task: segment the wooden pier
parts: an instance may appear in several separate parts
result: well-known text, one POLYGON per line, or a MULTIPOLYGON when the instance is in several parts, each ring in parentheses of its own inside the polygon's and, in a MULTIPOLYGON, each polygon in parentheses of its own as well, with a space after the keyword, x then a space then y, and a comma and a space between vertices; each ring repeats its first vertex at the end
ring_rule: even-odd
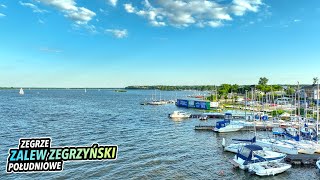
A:
MULTIPOLYGON (((216 127, 212 125, 198 125, 197 127, 196 125, 194 129, 197 130, 211 131, 216 127)), ((272 127, 270 126, 256 126, 256 130, 259 131, 272 131, 272 127)), ((245 126, 245 127, 240 130, 242 131, 254 131, 254 127, 252 126, 245 126)))
POLYGON ((285 162, 289 163, 293 165, 316 165, 316 161, 320 158, 320 154, 310 154, 312 155, 306 154, 299 154, 295 155, 287 155, 286 159, 285 157, 285 162))

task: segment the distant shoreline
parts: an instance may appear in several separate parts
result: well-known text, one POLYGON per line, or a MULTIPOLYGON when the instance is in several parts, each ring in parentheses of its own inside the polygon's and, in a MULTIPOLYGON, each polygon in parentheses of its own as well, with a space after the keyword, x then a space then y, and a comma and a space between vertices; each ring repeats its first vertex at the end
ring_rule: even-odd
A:
POLYGON ((54 88, 50 87, 52 88, 48 88, 40 87, 42 88, 36 87, 0 87, 0 90, 14 90, 22 88, 24 89, 39 90, 47 90, 45 89, 54 90, 69 90, 67 89, 73 90, 82 89, 80 90, 85 89, 89 90, 91 89, 100 90, 98 89, 103 90, 111 90, 126 89, 124 88, 54 88))

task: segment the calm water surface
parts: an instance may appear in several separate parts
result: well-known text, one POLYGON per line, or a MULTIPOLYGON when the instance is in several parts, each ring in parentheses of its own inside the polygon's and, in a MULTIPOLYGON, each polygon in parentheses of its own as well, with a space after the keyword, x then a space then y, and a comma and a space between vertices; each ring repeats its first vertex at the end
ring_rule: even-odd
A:
MULTIPOLYGON (((249 138, 253 135, 249 133, 216 134, 212 132, 200 132, 194 131, 194 126, 200 124, 199 119, 192 119, 180 121, 174 121, 168 118, 168 114, 177 109, 174 105, 156 106, 142 106, 138 104, 146 98, 150 98, 153 91, 129 91, 125 93, 119 93, 109 90, 88 90, 86 94, 81 90, 25 90, 25 96, 18 96, 18 90, 0 90, 0 177, 7 179, 24 178, 22 179, 74 178, 127 179, 245 179, 262 179, 241 170, 234 170, 228 160, 232 158, 233 154, 222 151, 221 145, 222 138, 230 139, 234 137, 242 137, 249 138), (115 144, 119 146, 118 159, 114 161, 64 162, 64 171, 55 173, 7 174, 5 171, 9 148, 16 148, 20 137, 52 137, 52 146, 89 146, 96 142, 102 145, 115 144), (223 171, 224 175, 219 175, 219 171, 223 171)), ((283 174, 266 179, 319 179, 320 175, 314 167, 299 167, 291 169, 283 174)), ((184 97, 191 92, 162 92, 163 98, 170 99, 177 97, 184 97)), ((213 120, 209 120, 206 124, 213 124, 213 120)))

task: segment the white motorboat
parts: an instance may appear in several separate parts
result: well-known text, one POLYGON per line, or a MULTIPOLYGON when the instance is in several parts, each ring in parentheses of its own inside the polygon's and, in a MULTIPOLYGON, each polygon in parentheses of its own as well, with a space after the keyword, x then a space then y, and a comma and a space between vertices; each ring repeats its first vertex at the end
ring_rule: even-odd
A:
POLYGON ((221 133, 227 132, 231 132, 238 131, 244 127, 243 125, 231 122, 229 121, 231 120, 224 120, 222 121, 218 121, 216 124, 215 129, 214 127, 213 131, 221 133))
POLYGON ((320 144, 318 144, 315 142, 314 141, 302 140, 301 143, 307 144, 312 146, 315 150, 315 154, 316 153, 320 154, 320 144))
POLYGON ((20 88, 19 94, 22 95, 24 95, 24 91, 23 88, 20 88))
POLYGON ((171 119, 172 118, 188 118, 192 115, 191 114, 181 111, 174 111, 173 113, 169 115, 171 119))
POLYGON ((147 103, 149 105, 164 105, 168 103, 165 101, 152 101, 147 103))
POLYGON ((216 125, 214 129, 213 130, 213 131, 221 133, 227 132, 231 132, 238 131, 244 127, 242 124, 235 121, 231 121, 232 119, 232 114, 230 113, 226 113, 225 116, 224 120, 216 122, 216 125))
POLYGON ((267 176, 274 175, 282 173, 291 168, 291 165, 285 163, 275 162, 260 162, 262 163, 258 163, 250 164, 248 170, 249 168, 249 172, 253 172, 257 175, 262 176, 267 176))
POLYGON ((226 146, 224 137, 222 141, 222 146, 225 152, 226 151, 234 153, 238 153, 238 150, 242 148, 244 146, 249 144, 250 142, 251 144, 256 142, 256 137, 253 137, 255 138, 249 140, 243 139, 231 139, 234 141, 238 141, 238 143, 234 143, 230 144, 227 146, 226 146))
POLYGON ((317 149, 313 146, 312 145, 301 142, 290 140, 285 140, 284 142, 288 144, 290 144, 296 147, 297 148, 299 153, 304 154, 314 154, 316 150, 317 149))
POLYGON ((293 145, 287 144, 281 141, 273 139, 262 139, 260 140, 256 140, 256 144, 262 147, 264 147, 270 149, 270 150, 282 153, 289 154, 298 154, 300 150, 293 145))
POLYGON ((233 153, 237 153, 239 149, 240 149, 244 146, 248 144, 246 143, 234 143, 232 144, 231 144, 227 146, 224 147, 224 151, 232 152, 233 153))
POLYGON ((239 168, 240 168, 244 170, 248 169, 250 164, 258 163, 263 162, 269 161, 270 162, 279 162, 283 160, 286 156, 286 154, 270 151, 262 150, 264 149, 260 146, 252 144, 248 145, 246 145, 239 149, 233 160, 233 162, 239 166, 239 168))

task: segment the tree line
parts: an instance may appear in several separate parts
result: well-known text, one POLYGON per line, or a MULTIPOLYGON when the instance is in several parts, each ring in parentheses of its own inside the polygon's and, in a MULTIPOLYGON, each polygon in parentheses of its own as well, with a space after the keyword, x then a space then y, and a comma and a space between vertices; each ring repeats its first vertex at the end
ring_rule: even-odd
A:
POLYGON ((209 85, 204 85, 184 86, 167 86, 163 85, 147 86, 129 86, 125 88, 128 89, 155 89, 167 91, 180 90, 188 90, 207 91, 214 91, 218 93, 219 94, 238 93, 243 94, 247 91, 251 91, 251 89, 254 89, 259 90, 264 92, 279 91, 283 90, 283 87, 280 85, 267 85, 268 81, 268 79, 264 77, 262 77, 261 79, 260 77, 258 84, 256 85, 252 85, 224 84, 219 85, 221 86, 209 85))

